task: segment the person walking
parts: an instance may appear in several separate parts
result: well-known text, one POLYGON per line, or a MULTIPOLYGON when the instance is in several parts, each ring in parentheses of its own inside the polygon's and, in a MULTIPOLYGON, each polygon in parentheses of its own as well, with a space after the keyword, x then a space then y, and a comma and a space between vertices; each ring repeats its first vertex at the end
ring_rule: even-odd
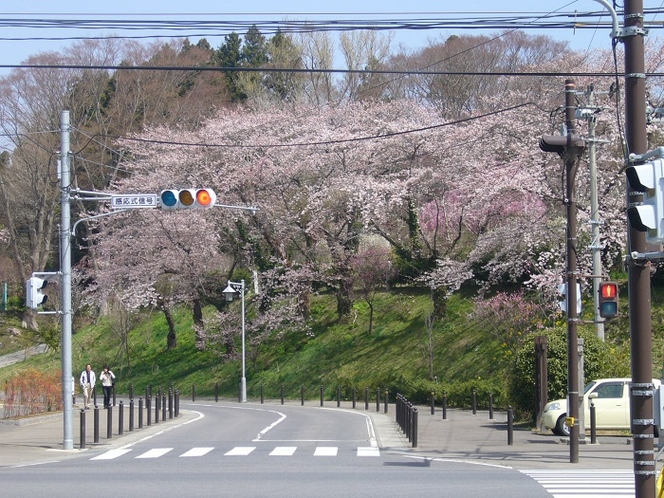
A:
POLYGON ((85 409, 89 409, 96 381, 96 377, 95 373, 92 369, 90 364, 87 364, 84 371, 82 372, 80 377, 79 382, 82 387, 83 394, 84 400, 84 405, 85 409))
POLYGON ((115 377, 114 373, 111 371, 107 365, 105 365, 101 374, 100 375, 100 379, 102 386, 104 398, 104 408, 109 408, 111 405, 111 401, 110 401, 115 377))

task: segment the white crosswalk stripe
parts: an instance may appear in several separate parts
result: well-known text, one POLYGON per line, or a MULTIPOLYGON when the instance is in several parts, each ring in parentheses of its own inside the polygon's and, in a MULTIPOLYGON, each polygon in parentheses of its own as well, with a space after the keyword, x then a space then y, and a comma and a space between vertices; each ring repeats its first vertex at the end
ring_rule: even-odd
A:
POLYGON ((555 498, 582 498, 635 497, 634 475, 632 470, 522 470, 523 473, 533 478, 545 488, 555 498))
MULTIPOLYGON (((152 459, 159 458, 174 450, 171 448, 153 448, 140 454, 133 458, 140 459, 152 459)), ((132 449, 113 449, 91 458, 91 460, 110 460, 118 458, 132 451, 132 449)), ((224 456, 248 456, 256 450, 256 446, 237 446, 223 453, 224 456)), ((269 452, 269 456, 293 456, 299 448, 296 446, 276 446, 269 452)), ((179 457, 202 457, 216 449, 213 447, 194 447, 179 455, 179 457)), ((339 454, 339 447, 319 446, 313 452, 313 456, 319 457, 324 456, 333 457, 339 454)), ((357 447, 356 456, 361 457, 380 457, 380 450, 378 447, 357 447)))

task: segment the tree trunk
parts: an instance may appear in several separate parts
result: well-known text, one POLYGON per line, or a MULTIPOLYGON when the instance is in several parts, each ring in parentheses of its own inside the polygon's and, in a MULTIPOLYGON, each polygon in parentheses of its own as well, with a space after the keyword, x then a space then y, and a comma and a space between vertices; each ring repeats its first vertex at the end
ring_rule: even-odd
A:
POLYGON ((433 306, 433 320, 440 320, 444 318, 446 314, 447 304, 447 293, 445 287, 433 289, 432 288, 431 295, 433 306))
POLYGON ((348 319, 351 313, 353 302, 353 279, 343 276, 340 279, 336 294, 337 302, 337 311, 339 320, 342 322, 348 319))
POLYGON ((196 347, 199 351, 203 351, 206 345, 205 338, 203 316, 201 304, 200 299, 195 299, 193 307, 193 314, 194 328, 196 340, 196 347))
POLYGON ((177 339, 174 321, 171 313, 169 309, 164 305, 162 305, 162 310, 166 318, 168 324, 169 330, 167 337, 167 349, 174 349, 177 345, 177 339))

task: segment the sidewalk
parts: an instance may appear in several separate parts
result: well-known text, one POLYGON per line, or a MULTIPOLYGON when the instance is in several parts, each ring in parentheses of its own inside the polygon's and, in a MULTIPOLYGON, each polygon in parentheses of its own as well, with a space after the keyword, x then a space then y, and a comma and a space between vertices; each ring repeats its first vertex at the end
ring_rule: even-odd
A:
MULTIPOLYGON (((627 436, 600 436, 596 445, 586 444, 579 444, 579 463, 570 464, 570 448, 565 439, 549 434, 539 434, 529 430, 513 429, 513 445, 508 445, 506 412, 494 412, 494 420, 489 420, 487 411, 478 411, 476 415, 464 410, 447 410, 447 419, 443 421, 441 409, 432 416, 429 407, 418 407, 418 445, 414 449, 395 423, 395 405, 391 404, 387 414, 375 411, 375 405, 366 411, 358 404, 356 410, 367 414, 373 421, 377 439, 383 454, 404 454, 417 458, 449 460, 501 465, 521 469, 633 469, 632 439, 627 436)), ((145 414, 142 428, 138 430, 138 414, 134 419, 134 432, 128 432, 128 403, 124 403, 124 435, 118 435, 118 408, 113 409, 112 438, 107 440, 106 410, 99 409, 99 422, 100 443, 93 443, 93 410, 86 411, 86 449, 80 450, 80 406, 75 406, 73 416, 73 450, 63 450, 63 417, 61 413, 23 420, 20 425, 0 420, 0 467, 34 464, 62 460, 92 448, 111 448, 126 445, 191 419, 195 415, 187 410, 180 410, 180 417, 158 422, 148 426, 145 414)), ((353 409, 349 403, 342 403, 342 409, 353 409)), ((273 407, 279 403, 274 401, 268 404, 273 407)), ((319 406, 308 403, 309 408, 319 406)), ((328 408, 337 404, 327 403, 328 408)), ((205 403, 210 400, 199 400, 205 403)))

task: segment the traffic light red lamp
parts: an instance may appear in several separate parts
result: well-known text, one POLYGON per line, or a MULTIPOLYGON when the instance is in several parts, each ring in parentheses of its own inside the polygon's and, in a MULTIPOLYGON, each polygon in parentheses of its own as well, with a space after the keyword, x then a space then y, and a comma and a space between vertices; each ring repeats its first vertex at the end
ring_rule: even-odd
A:
POLYGON ((608 281, 606 282, 601 282, 599 288, 599 313, 602 318, 615 318, 618 314, 618 310, 619 288, 617 282, 608 281))

